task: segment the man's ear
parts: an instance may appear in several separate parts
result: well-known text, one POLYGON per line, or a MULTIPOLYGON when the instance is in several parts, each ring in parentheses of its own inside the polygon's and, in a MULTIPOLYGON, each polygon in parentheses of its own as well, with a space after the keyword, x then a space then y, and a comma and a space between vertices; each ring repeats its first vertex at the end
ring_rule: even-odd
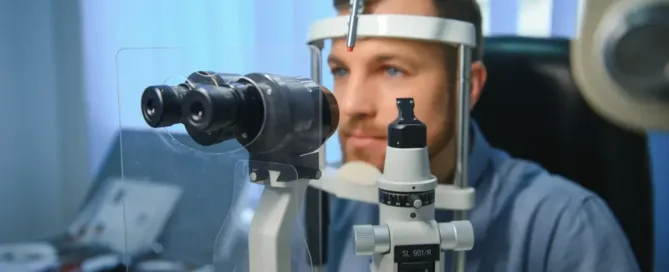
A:
POLYGON ((473 108, 478 101, 482 92, 484 86, 487 78, 487 71, 484 65, 481 61, 477 61, 472 63, 471 68, 471 91, 470 104, 470 108, 473 108))

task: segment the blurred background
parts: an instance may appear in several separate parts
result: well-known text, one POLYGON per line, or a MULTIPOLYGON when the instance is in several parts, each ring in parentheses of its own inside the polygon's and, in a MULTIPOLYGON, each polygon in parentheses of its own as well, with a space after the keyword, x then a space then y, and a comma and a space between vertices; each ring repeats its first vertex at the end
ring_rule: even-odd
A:
MULTIPOLYGON (((130 0, 96 1, 2 0, 0 4, 0 119, 0 243, 31 240, 62 234, 76 217, 87 194, 103 168, 110 151, 117 142, 119 127, 141 129, 147 128, 140 114, 138 97, 118 95, 118 62, 124 67, 145 67, 145 59, 118 52, 123 48, 188 47, 191 65, 213 70, 236 72, 269 71, 292 75, 309 75, 309 58, 307 49, 294 50, 294 46, 303 46, 308 26, 317 19, 334 15, 330 0, 130 0), (272 45, 290 50, 265 50, 272 45)), ((580 0, 480 0, 485 22, 484 32, 487 36, 510 35, 541 37, 575 37, 580 13, 580 0)), ((669 133, 650 131, 649 150, 652 158, 655 201, 656 241, 668 241, 669 235, 660 230, 669 230, 669 133)), ((328 141, 328 161, 340 160, 337 139, 328 141)), ((669 256, 669 243, 659 243, 655 253, 658 265, 660 256, 669 256)), ((669 271, 669 266, 655 266, 658 271, 669 271)), ((331 86, 328 76, 324 85, 331 86)))

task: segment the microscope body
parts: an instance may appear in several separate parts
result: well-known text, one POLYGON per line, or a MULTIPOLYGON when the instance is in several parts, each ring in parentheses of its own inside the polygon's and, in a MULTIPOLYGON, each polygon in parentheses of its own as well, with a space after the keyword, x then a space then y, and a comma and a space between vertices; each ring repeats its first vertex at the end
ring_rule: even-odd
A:
POLYGON ((469 221, 457 221, 442 223, 435 222, 435 190, 438 184, 436 177, 430 173, 430 164, 426 141, 426 127, 413 114, 414 101, 410 98, 398 98, 397 103, 400 115, 388 128, 388 144, 383 173, 377 181, 379 201, 379 226, 365 225, 354 226, 356 255, 372 255, 371 272, 406 272, 421 271, 430 272, 443 271, 445 250, 468 250, 472 248, 474 240, 473 227, 469 221))
POLYGON ((379 190, 379 223, 387 228, 388 236, 388 254, 376 254, 372 256, 372 271, 443 271, 443 252, 439 249, 441 240, 438 223, 434 219, 435 209, 434 202, 435 196, 434 191, 437 185, 437 179, 430 174, 427 148, 397 148, 388 146, 384 173, 377 182, 379 190))
POLYGON ((282 76, 264 73, 252 73, 244 75, 199 71, 191 74, 184 83, 175 86, 157 85, 146 88, 142 96, 142 113, 146 123, 155 128, 182 124, 191 138, 200 145, 209 146, 234 139, 248 151, 249 173, 253 181, 265 181, 270 179, 270 171, 280 172, 274 179, 280 182, 288 182, 300 179, 318 179, 320 175, 320 164, 317 149, 336 131, 339 115, 336 99, 328 90, 307 78, 282 76))
POLYGON ((141 108, 144 119, 149 126, 156 128, 182 124, 191 138, 199 145, 209 146, 235 139, 248 153, 248 176, 250 181, 265 186, 256 208, 249 231, 248 266, 251 272, 291 272, 291 230, 310 179, 320 179, 320 158, 319 149, 337 128, 339 116, 337 101, 329 90, 307 78, 274 75, 265 73, 254 73, 241 75, 199 71, 191 74, 184 83, 175 86, 157 85, 147 87, 142 94, 141 108))
POLYGON ((440 240, 437 222, 433 220, 429 221, 416 221, 410 222, 390 221, 385 223, 393 240, 390 250, 387 254, 376 254, 372 256, 372 261, 370 271, 383 271, 404 272, 423 271, 430 272, 443 271, 444 252, 440 250, 440 245, 435 242, 440 240))

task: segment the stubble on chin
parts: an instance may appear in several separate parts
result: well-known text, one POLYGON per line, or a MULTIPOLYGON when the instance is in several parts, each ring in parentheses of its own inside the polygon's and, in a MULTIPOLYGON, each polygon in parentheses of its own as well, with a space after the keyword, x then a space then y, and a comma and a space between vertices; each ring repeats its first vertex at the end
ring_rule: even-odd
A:
POLYGON ((382 173, 385 159, 385 149, 372 148, 360 149, 346 146, 342 144, 343 163, 354 161, 362 161, 370 164, 376 167, 382 173))

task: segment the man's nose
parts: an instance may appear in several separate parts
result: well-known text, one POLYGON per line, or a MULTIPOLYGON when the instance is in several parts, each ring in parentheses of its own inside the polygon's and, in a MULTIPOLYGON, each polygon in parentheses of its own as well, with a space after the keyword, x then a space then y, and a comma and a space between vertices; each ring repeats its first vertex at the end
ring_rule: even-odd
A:
POLYGON ((340 102, 340 109, 342 113, 351 116, 373 116, 376 112, 376 101, 380 98, 375 97, 377 93, 373 86, 368 86, 369 81, 364 79, 364 77, 356 77, 350 76, 343 96, 340 102))

